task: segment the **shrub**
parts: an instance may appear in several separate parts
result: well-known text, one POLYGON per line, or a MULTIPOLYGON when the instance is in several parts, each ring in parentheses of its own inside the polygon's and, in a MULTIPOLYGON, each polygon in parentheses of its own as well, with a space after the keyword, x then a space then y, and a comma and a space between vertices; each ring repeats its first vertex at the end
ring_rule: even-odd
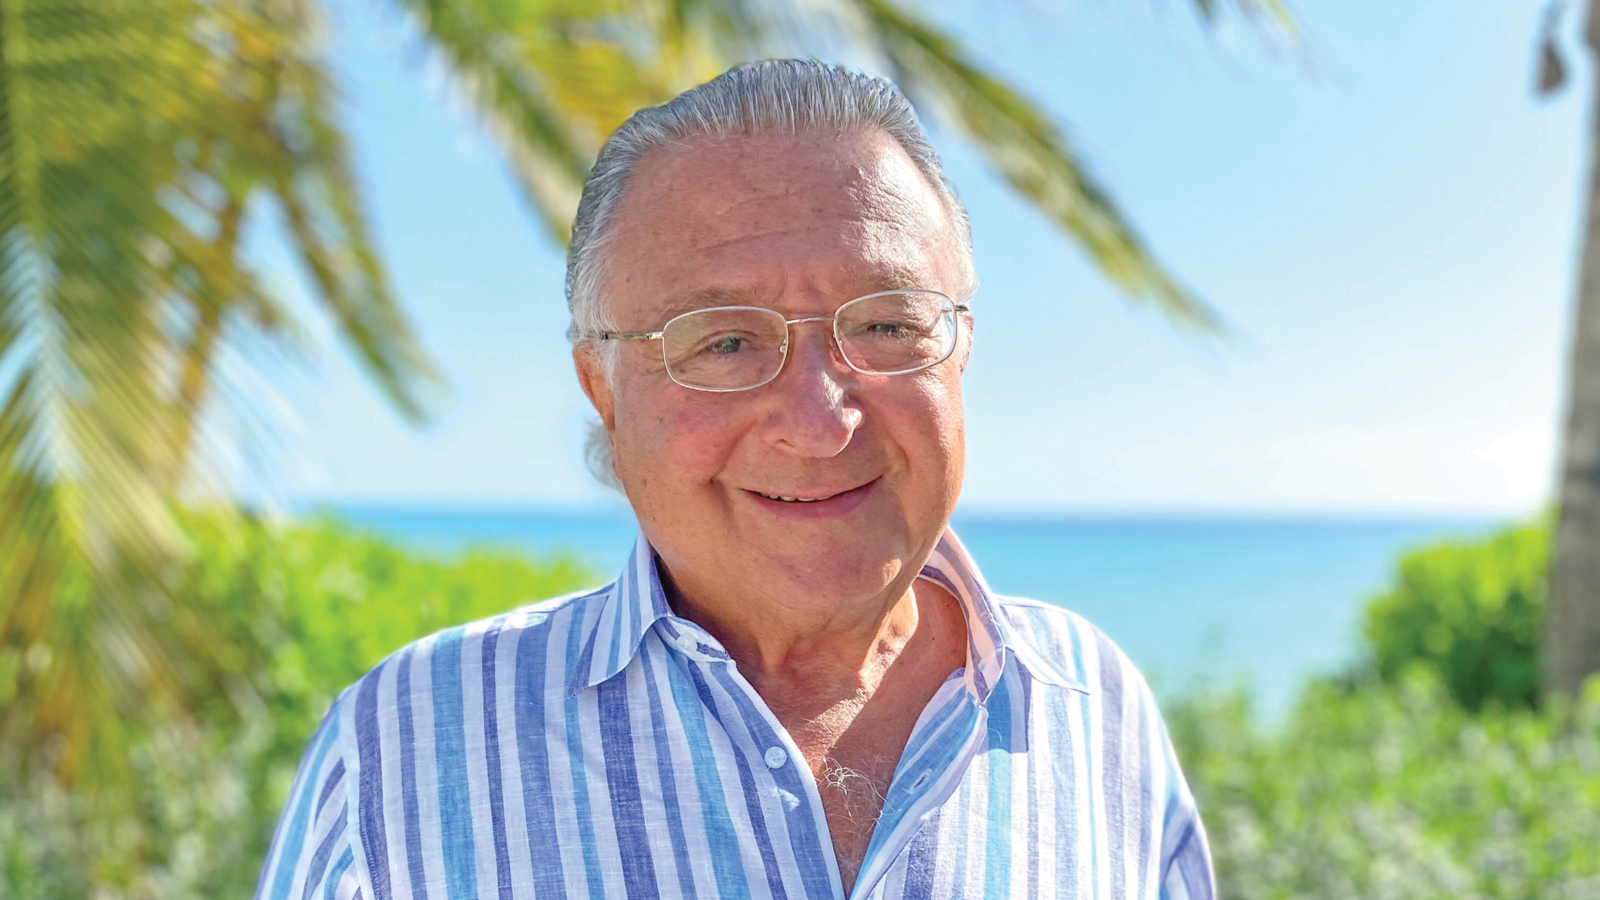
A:
POLYGON ((1600 692, 1580 706, 1536 710, 1490 706, 1473 715, 1453 700, 1435 672, 1423 668, 1398 684, 1371 684, 1354 690, 1324 682, 1310 686, 1282 727, 1268 734, 1257 728, 1247 699, 1239 694, 1193 698, 1168 705, 1168 726, 1210 836, 1221 896, 1236 900, 1383 898, 1536 898, 1600 898, 1600 764, 1600 692))
POLYGON ((1482 541, 1440 544, 1408 554, 1400 561, 1393 585, 1368 606, 1364 631, 1380 678, 1395 684, 1412 668, 1421 667, 1437 672, 1453 698, 1470 710, 1492 701, 1515 706, 1534 706, 1539 701, 1538 645, 1547 589, 1547 572, 1550 556, 1549 520, 1511 528, 1482 541))
POLYGON ((138 722, 124 723, 138 734, 127 768, 128 794, 111 807, 105 797, 65 790, 46 776, 0 781, 0 899, 110 897, 190 898, 247 897, 253 892, 262 860, 306 743, 335 694, 394 650, 417 637, 595 583, 596 579, 569 560, 538 561, 510 552, 474 549, 451 561, 414 556, 396 544, 325 518, 281 527, 250 519, 227 525, 207 515, 188 514, 184 521, 195 550, 193 561, 175 574, 171 627, 218 649, 215 666, 178 660, 193 705, 186 717, 151 707, 138 722))

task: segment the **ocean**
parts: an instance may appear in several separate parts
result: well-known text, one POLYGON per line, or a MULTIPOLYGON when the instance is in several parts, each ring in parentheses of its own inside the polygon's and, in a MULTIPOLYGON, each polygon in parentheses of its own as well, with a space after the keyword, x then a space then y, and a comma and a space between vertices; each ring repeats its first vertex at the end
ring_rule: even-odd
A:
MULTIPOLYGON (((1065 606, 1096 624, 1132 657, 1161 696, 1242 685, 1254 691, 1258 711, 1270 722, 1286 709, 1307 676, 1337 671, 1359 657, 1361 609, 1390 580, 1400 553, 1442 539, 1480 536, 1502 522, 1485 518, 1419 518, 1070 516, 957 514, 952 523, 993 590, 1065 606)), ((422 551, 448 555, 471 543, 512 547, 539 555, 566 553, 580 557, 607 581, 627 557, 637 525, 626 509, 591 512, 429 508, 343 504, 334 510, 343 517, 422 551)))

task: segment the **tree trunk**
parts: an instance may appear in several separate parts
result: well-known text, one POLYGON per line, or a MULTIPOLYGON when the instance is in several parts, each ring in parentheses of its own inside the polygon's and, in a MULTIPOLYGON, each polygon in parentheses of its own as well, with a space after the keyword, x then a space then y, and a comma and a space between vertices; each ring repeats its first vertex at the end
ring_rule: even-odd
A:
MULTIPOLYGON (((1542 655, 1544 692, 1576 695, 1588 675, 1600 671, 1600 166, 1595 165, 1594 152, 1600 148, 1600 109, 1590 109, 1591 144, 1590 181, 1585 237, 1574 327, 1568 397, 1569 407, 1559 488, 1559 510, 1542 655)), ((1600 0, 1591 0, 1586 33, 1594 59, 1600 60, 1600 0)))

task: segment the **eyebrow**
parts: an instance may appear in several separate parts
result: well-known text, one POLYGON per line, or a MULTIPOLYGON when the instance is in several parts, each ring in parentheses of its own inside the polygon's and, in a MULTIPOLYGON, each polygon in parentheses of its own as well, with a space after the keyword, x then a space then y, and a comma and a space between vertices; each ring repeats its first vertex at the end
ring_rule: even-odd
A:
POLYGON ((760 306, 759 299, 755 291, 739 288, 712 287, 696 290, 672 300, 662 307, 658 314, 664 322, 678 315, 695 310, 719 306, 760 306))
MULTIPOLYGON (((767 307, 760 291, 748 288, 724 287, 709 287, 695 290, 669 301, 658 312, 662 323, 689 311, 720 306, 748 306, 767 307)), ((862 287, 871 286, 845 299, 853 299, 882 291, 926 288, 925 274, 907 266, 894 266, 889 271, 876 273, 871 277, 862 279, 859 283, 862 287)))

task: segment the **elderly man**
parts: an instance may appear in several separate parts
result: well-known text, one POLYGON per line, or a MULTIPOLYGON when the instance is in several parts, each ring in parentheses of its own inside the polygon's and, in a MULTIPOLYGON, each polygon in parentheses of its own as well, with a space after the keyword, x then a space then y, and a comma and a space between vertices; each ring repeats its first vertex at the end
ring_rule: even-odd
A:
POLYGON ((614 584, 443 632, 400 650, 340 696, 309 747, 259 884, 261 898, 672 897, 806 898, 1015 897, 1206 898, 1214 892, 1204 832, 1146 685, 1122 654, 1094 628, 1065 609, 994 595, 948 525, 964 472, 961 376, 971 348, 973 272, 967 221, 905 99, 890 83, 816 63, 780 60, 739 68, 627 121, 607 142, 581 196, 567 275, 577 376, 604 426, 596 456, 625 491, 642 528, 631 559, 614 584))

